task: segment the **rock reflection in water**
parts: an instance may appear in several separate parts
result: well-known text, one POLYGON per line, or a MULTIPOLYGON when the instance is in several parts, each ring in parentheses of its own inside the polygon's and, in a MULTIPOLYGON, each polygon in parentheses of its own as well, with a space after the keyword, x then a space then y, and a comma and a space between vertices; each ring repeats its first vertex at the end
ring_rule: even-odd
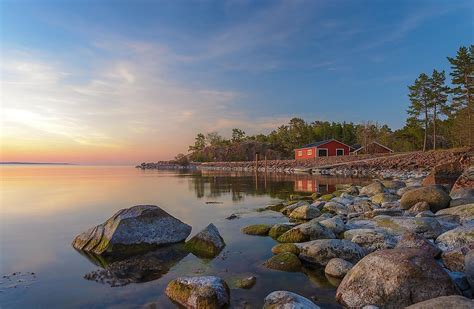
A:
POLYGON ((184 244, 180 243, 156 249, 143 254, 125 257, 123 256, 98 256, 84 252, 79 252, 85 256, 94 264, 103 268, 87 273, 83 278, 94 281, 101 283, 108 284, 113 287, 126 285, 130 283, 136 283, 152 281, 160 278, 168 272, 171 268, 188 255, 188 251, 184 249, 184 244))

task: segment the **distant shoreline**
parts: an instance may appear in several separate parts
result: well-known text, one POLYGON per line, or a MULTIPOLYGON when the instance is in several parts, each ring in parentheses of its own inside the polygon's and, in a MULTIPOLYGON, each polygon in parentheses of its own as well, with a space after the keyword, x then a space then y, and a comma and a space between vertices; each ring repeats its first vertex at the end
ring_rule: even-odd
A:
POLYGON ((76 164, 68 163, 57 163, 39 162, 0 162, 0 165, 74 165, 76 164))

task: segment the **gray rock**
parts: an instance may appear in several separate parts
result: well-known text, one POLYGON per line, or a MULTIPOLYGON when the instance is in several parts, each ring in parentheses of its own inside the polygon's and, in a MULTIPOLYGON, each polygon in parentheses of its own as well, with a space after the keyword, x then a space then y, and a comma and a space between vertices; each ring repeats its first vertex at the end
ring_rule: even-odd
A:
POLYGON ((454 207, 469 204, 474 204, 474 196, 472 197, 466 197, 454 199, 451 200, 449 207, 454 207))
POLYGON ((297 294, 287 291, 274 291, 265 297, 263 308, 266 309, 319 309, 320 307, 316 305, 308 299, 301 296, 297 294))
POLYGON ((185 246, 189 251, 198 256, 203 257, 208 257, 208 258, 217 256, 225 246, 225 243, 218 230, 215 226, 211 223, 204 229, 197 234, 188 241, 187 241, 185 246))
POLYGON ((458 215, 446 214, 439 214, 434 217, 441 225, 443 229, 443 232, 445 232, 453 229, 458 227, 461 223, 460 217, 458 215))
POLYGON ((343 259, 337 258, 332 258, 328 263, 325 268, 325 274, 326 274, 335 278, 343 278, 347 273, 353 266, 353 264, 343 259))
POLYGON ((358 218, 354 218, 347 221, 345 226, 346 228, 346 230, 359 229, 375 229, 377 225, 376 224, 373 220, 364 219, 358 218))
POLYGON ((450 195, 452 199, 466 198, 470 198, 474 197, 474 188, 464 187, 466 188, 462 188, 456 189, 457 190, 451 192, 450 195))
POLYGON ((367 253, 382 249, 390 249, 395 247, 397 243, 396 238, 386 232, 382 230, 368 229, 355 229, 344 232, 344 239, 350 240, 366 250, 367 253))
POLYGON ((398 201, 399 197, 396 195, 388 193, 380 193, 376 194, 371 197, 371 201, 374 203, 380 204, 389 202, 393 202, 398 201))
POLYGON ((321 214, 320 210, 315 206, 309 205, 304 205, 306 206, 301 206, 295 209, 290 213, 289 217, 295 219, 299 219, 308 220, 316 218, 320 216, 321 214))
POLYGON ((348 212, 348 207, 340 203, 334 202, 330 201, 332 202, 327 202, 323 207, 322 211, 334 214, 347 214, 348 212))
POLYGON ((413 305, 406 307, 406 309, 446 309, 450 308, 463 309, 470 309, 474 308, 474 300, 462 296, 456 295, 452 295, 450 296, 444 296, 438 297, 417 303, 413 305))
POLYGON ((401 308, 419 302, 440 296, 460 294, 447 273, 441 268, 431 256, 423 253, 417 249, 407 249, 393 249, 377 251, 366 256, 347 273, 337 290, 336 299, 343 306, 352 308, 370 305, 393 308, 401 308))
POLYGON ((400 201, 402 209, 408 209, 414 206, 416 203, 424 201, 428 203, 431 211, 435 212, 448 207, 451 199, 449 195, 439 186, 434 185, 434 186, 423 187, 408 191, 409 192, 404 193, 400 201))
POLYGON ((365 250, 358 245, 348 240, 332 239, 321 239, 298 244, 297 245, 300 250, 299 258, 307 262, 322 266, 326 266, 329 261, 334 258, 341 258, 355 264, 366 254, 365 250))
POLYGON ((435 241, 439 248, 440 248, 444 251, 451 250, 468 245, 472 242, 474 242, 474 228, 471 226, 460 226, 460 227, 453 229, 442 234, 435 241))
POLYGON ((191 227, 172 216, 158 206, 148 205, 139 205, 129 208, 120 210, 105 222, 78 235, 72 242, 73 247, 79 250, 89 252, 100 255, 118 253, 123 250, 128 250, 133 246, 137 246, 144 247, 165 245, 184 241, 189 235, 191 231, 191 227))
POLYGON ((468 281, 473 289, 474 289, 474 250, 472 250, 468 252, 465 257, 465 265, 464 270, 468 281))
POLYGON ((376 225, 380 228, 386 230, 391 233, 401 235, 406 231, 413 232, 421 235, 427 238, 435 238, 439 236, 443 231, 442 227, 439 222, 435 219, 430 217, 398 217, 382 216, 378 216, 373 219, 376 225))
POLYGON ((225 281, 219 277, 209 276, 205 276, 203 277, 181 277, 171 281, 168 285, 165 292, 169 298, 187 308, 221 308, 229 304, 229 289, 225 281))
POLYGON ((472 222, 474 222, 474 203, 470 203, 472 204, 467 204, 459 206, 443 209, 437 212, 436 213, 437 216, 442 215, 454 215, 459 217, 462 224, 472 222))
POLYGON ((440 255, 442 251, 437 246, 418 234, 410 232, 407 232, 402 235, 395 248, 399 249, 406 248, 412 248, 419 249, 429 255, 435 258, 440 255))
POLYGON ((344 231, 345 230, 345 226, 343 221, 340 216, 336 216, 331 218, 320 221, 319 223, 325 227, 331 230, 336 235, 344 231))
POLYGON ((429 210, 425 211, 423 211, 417 214, 416 213, 416 217, 435 217, 435 214, 429 210))
POLYGON ((385 188, 383 184, 381 182, 375 181, 377 182, 373 182, 373 183, 363 187, 360 191, 359 194, 362 195, 372 196, 379 193, 383 193, 385 192, 385 188))
POLYGON ((298 202, 290 204, 291 205, 286 206, 280 210, 280 212, 287 216, 295 209, 302 206, 308 206, 309 204, 308 202, 304 201, 298 201, 298 202))

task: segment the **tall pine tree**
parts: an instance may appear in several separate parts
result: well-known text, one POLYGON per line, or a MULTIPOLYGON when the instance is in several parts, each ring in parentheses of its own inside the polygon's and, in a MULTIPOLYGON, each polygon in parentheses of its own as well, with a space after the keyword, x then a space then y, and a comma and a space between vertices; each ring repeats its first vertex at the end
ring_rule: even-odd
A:
POLYGON ((433 149, 436 149, 437 141, 437 120, 439 114, 448 114, 449 111, 447 103, 448 94, 449 88, 445 84, 445 71, 438 72, 437 70, 434 70, 430 79, 430 88, 431 104, 433 119, 432 118, 433 136, 433 149))
POLYGON ((424 123, 424 130, 423 151, 426 151, 427 147, 427 138, 429 122, 429 112, 432 104, 431 99, 431 81, 429 77, 425 73, 421 73, 415 81, 413 85, 409 86, 409 96, 411 103, 407 111, 412 118, 414 120, 418 122, 420 121, 424 123))
POLYGON ((452 83, 454 87, 450 91, 453 101, 452 106, 458 117, 462 119, 461 116, 463 113, 467 113, 467 124, 462 126, 464 132, 467 128, 466 136, 468 140, 467 144, 470 146, 474 146, 474 125, 473 121, 474 113, 474 45, 471 45, 469 49, 466 47, 460 47, 455 58, 448 57, 452 70, 450 74, 452 77, 452 83))

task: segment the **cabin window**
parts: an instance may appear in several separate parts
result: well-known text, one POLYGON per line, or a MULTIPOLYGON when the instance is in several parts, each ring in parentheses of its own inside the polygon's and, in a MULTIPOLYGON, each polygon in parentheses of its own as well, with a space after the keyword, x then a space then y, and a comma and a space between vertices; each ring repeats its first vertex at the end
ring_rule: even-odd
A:
POLYGON ((302 156, 302 151, 300 149, 298 152, 298 156, 302 157, 300 156, 302 156))
POLYGON ((328 156, 328 150, 326 149, 318 149, 318 157, 324 157, 328 156))
POLYGON ((343 156, 344 154, 344 149, 336 149, 336 156, 343 156))
POLYGON ((312 155, 312 149, 308 149, 310 150, 307 150, 307 155, 312 155))

